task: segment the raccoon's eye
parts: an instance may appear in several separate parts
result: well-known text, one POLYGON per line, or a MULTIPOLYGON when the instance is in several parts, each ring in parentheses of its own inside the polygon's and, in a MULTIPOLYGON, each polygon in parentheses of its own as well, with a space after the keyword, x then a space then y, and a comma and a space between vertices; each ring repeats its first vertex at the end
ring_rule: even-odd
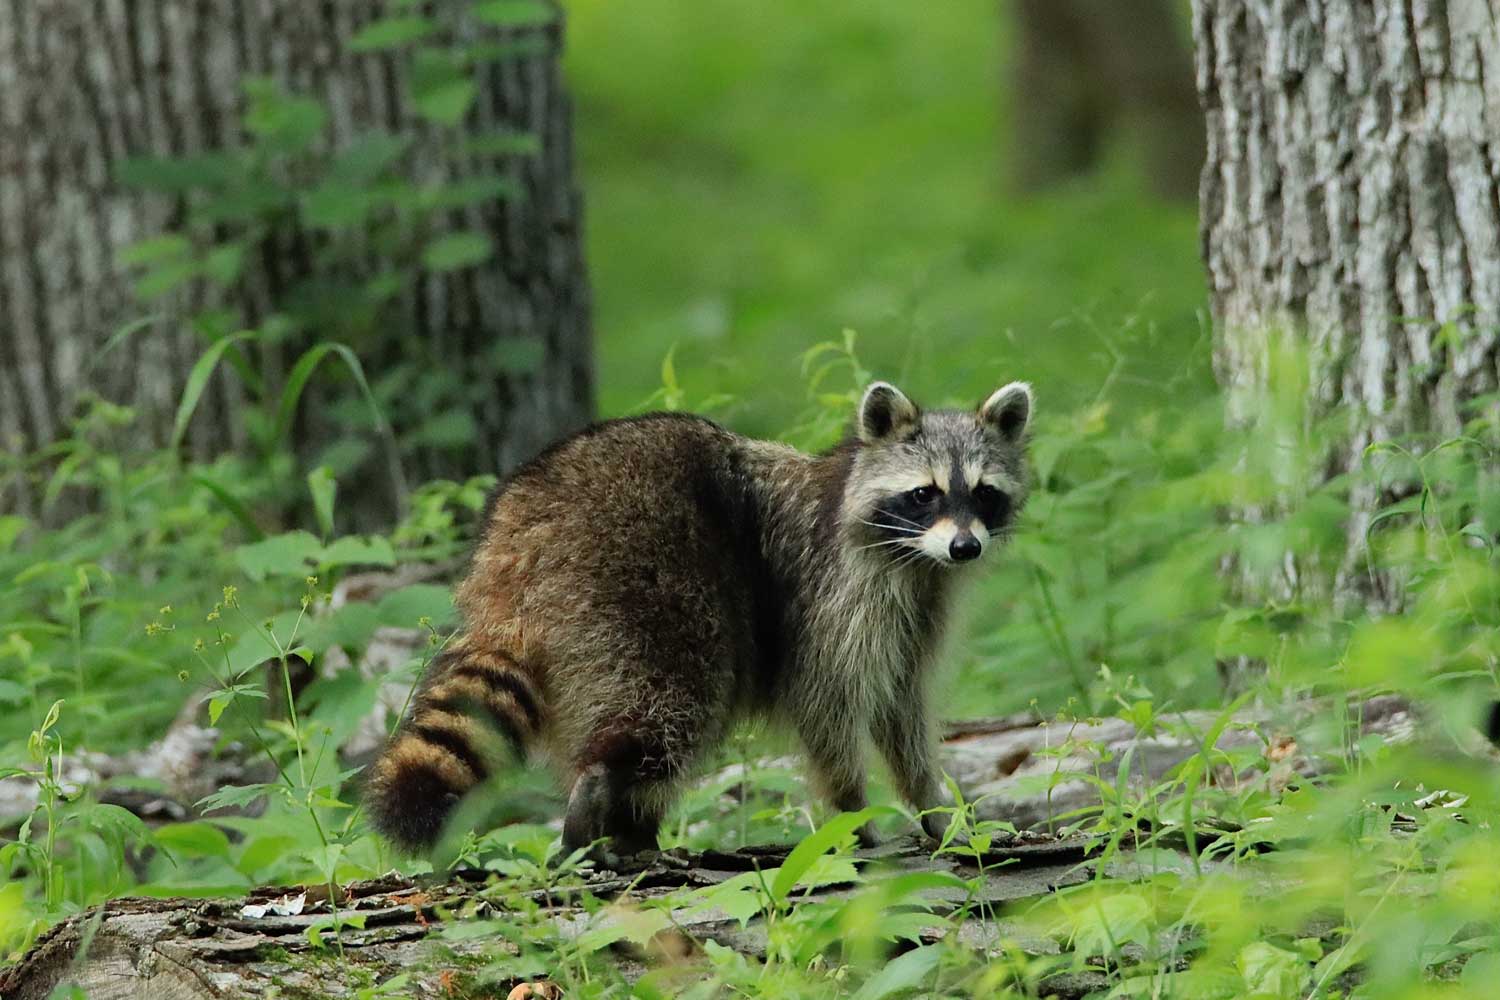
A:
POLYGON ((979 483, 972 491, 972 497, 976 505, 985 516, 992 514, 1003 514, 1008 508, 1009 498, 1000 490, 985 483, 979 483))
POLYGON ((920 505, 925 505, 933 502, 940 496, 940 492, 935 486, 929 485, 914 488, 910 491, 909 495, 914 502, 920 505))

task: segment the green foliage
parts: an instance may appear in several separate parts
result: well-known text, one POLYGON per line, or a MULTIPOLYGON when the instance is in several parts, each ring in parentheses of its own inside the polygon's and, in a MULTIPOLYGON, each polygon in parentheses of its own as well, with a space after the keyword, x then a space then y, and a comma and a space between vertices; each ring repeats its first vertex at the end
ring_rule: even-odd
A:
MULTIPOLYGON (((183 442, 206 390, 215 378, 237 379, 254 405, 244 430, 260 463, 273 472, 262 500, 284 506, 300 501, 299 474, 325 464, 338 476, 382 477, 394 507, 408 498, 402 463, 420 449, 463 451, 474 441, 472 409, 494 383, 483 376, 535 367, 529 347, 455 359, 399 321, 393 309, 410 298, 422 276, 476 267, 493 256, 491 238, 482 232, 450 229, 455 210, 519 196, 510 163, 540 150, 536 137, 518 133, 476 134, 465 129, 482 71, 526 53, 525 38, 557 16, 550 5, 447 0, 420 14, 412 10, 369 23, 348 44, 355 53, 387 51, 410 68, 401 98, 432 126, 420 143, 373 129, 332 147, 328 108, 265 77, 244 80, 246 141, 215 151, 172 159, 127 159, 117 167, 120 182, 180 198, 183 218, 177 231, 148 237, 122 254, 143 303, 205 291, 228 306, 188 317, 206 347, 188 374, 170 441, 183 442), (294 281, 273 281, 269 310, 254 323, 240 311, 247 262, 284 255, 289 233, 296 233, 301 263, 294 281), (299 426, 327 446, 321 455, 293 445, 292 430, 299 426), (303 401, 315 376, 319 379, 317 419, 307 421, 303 401), (380 381, 367 382, 365 365, 380 360, 380 381)), ((122 330, 109 347, 134 331, 122 330)))
MULTIPOLYGON (((966 924, 990 914, 978 894, 1005 824, 983 823, 957 787, 942 851, 969 861, 975 878, 858 869, 848 859, 853 829, 873 817, 895 832, 914 820, 887 806, 821 820, 797 771, 764 760, 779 744, 754 731, 737 735, 727 754, 738 766, 685 795, 664 831, 664 844, 725 847, 758 840, 800 841, 781 865, 632 907, 587 900, 579 931, 561 937, 529 894, 577 885, 584 855, 560 857, 554 831, 528 822, 555 815, 559 805, 541 777, 507 776, 499 805, 513 821, 453 845, 449 861, 495 874, 493 913, 442 928, 441 937, 506 941, 474 973, 481 984, 543 975, 585 992, 624 989, 611 954, 672 932, 672 912, 713 912, 765 927, 767 954, 757 962, 705 942, 697 983, 752 995, 1042 995, 1050 975, 1102 971, 1110 996, 1413 998, 1437 980, 1481 996, 1500 948, 1494 857, 1500 790, 1492 762, 1454 753, 1472 745, 1476 707, 1497 695, 1496 426, 1479 411, 1460 437, 1380 444, 1349 475, 1323 482, 1324 457, 1345 427, 1310 419, 1298 390, 1273 382, 1256 426, 1227 432, 1212 404, 1178 400, 1170 380, 1123 406, 1131 355, 1159 349, 1149 332, 1126 324, 1102 345, 1118 361, 1077 411, 1041 410, 1032 456, 1037 488, 1023 528, 973 601, 975 613, 957 653, 963 704, 976 714, 1034 706, 1075 723, 1117 715, 1149 738, 1181 737, 1203 749, 1158 778, 1146 777, 1147 741, 1110 760, 1085 738, 1069 739, 1041 756, 1059 763, 1033 790, 1080 779, 1060 763, 1093 758, 1098 803, 1057 821, 1095 840, 1088 879, 1004 915, 1002 939, 979 951, 957 942, 966 924), (1376 572, 1407 595, 1402 616, 1374 615, 1330 584, 1349 546, 1350 499, 1374 487, 1390 499, 1355 536, 1369 547, 1353 584, 1376 572), (1317 781, 1297 780, 1278 765, 1278 742, 1219 747, 1238 710, 1297 702, 1328 707, 1267 722, 1334 770, 1317 781), (1349 706, 1386 691, 1421 702, 1436 740, 1402 746, 1360 736, 1349 706), (1263 663, 1239 699, 1224 700, 1214 664, 1244 656, 1263 663), (1284 566, 1288 552, 1302 570, 1293 587, 1264 571, 1284 566), (1213 722, 1195 730, 1180 710, 1214 705, 1213 722), (1255 507, 1258 521, 1229 526, 1229 507, 1255 507), (806 890, 831 883, 855 890, 824 896, 806 890)), ((446 586, 417 583, 371 602, 328 600, 346 572, 461 552, 490 482, 437 482, 416 490, 412 513, 386 535, 337 534, 338 480, 326 469, 306 477, 308 526, 266 533, 204 484, 234 481, 230 472, 110 448, 130 416, 100 404, 79 423, 57 475, 100 492, 103 508, 50 532, 13 517, 0 521, 0 655, 17 668, 4 676, 6 766, 38 788, 36 809, 0 849, 0 935, 12 955, 51 922, 114 894, 233 894, 264 882, 336 883, 386 870, 394 859, 367 830, 338 749, 368 715, 386 678, 360 676, 351 667, 382 625, 424 625, 430 642, 394 679, 409 686, 439 646, 452 609, 446 586), (223 789, 199 804, 203 818, 153 827, 66 784, 68 749, 130 747, 190 698, 206 723, 252 748, 269 765, 269 780, 223 789)), ((830 442, 869 373, 852 333, 803 353, 805 405, 785 436, 810 447, 830 442)), ((336 912, 310 932, 329 949, 358 921, 336 912)), ((696 407, 669 358, 660 401, 696 407)), ((663 967, 637 988, 672 996, 685 983, 663 967)), ((1274 366, 1295 380, 1300 367, 1290 355, 1274 366)))
MULTIPOLYGON (((1057 821, 1096 845, 1077 881, 1034 903, 996 907, 980 898, 990 848, 1009 832, 956 789, 942 852, 967 862, 974 878, 860 868, 850 860, 851 831, 872 817, 894 833, 915 820, 882 803, 859 815, 826 817, 772 735, 737 732, 716 779, 689 788, 663 830, 663 847, 797 843, 781 865, 655 899, 609 904, 584 896, 568 934, 543 917, 535 892, 577 888, 588 861, 557 846, 557 798, 542 775, 505 774, 494 827, 458 839, 438 862, 490 872, 484 911, 440 926, 439 941, 489 942, 472 974, 484 990, 545 975, 576 996, 1046 996, 1057 973, 1098 976, 1097 998, 1488 997, 1500 965, 1500 774, 1473 726, 1500 691, 1500 481, 1492 400, 1474 400, 1461 435, 1380 443, 1358 467, 1325 482, 1329 453, 1350 426, 1309 411, 1305 357, 1279 348, 1267 359, 1268 389, 1253 426, 1228 430, 1210 381, 1190 214, 1142 202, 1126 169, 1028 205, 993 194, 1004 154, 989 125, 994 48, 990 6, 963 0, 957 15, 888 0, 846 10, 771 5, 586 2, 569 6, 601 312, 604 408, 709 410, 737 428, 821 448, 842 434, 859 388, 877 371, 929 401, 971 404, 998 382, 1024 376, 1038 385, 1033 497, 1018 535, 974 592, 952 653, 954 715, 1036 708, 1075 733, 1039 756, 1038 795, 1081 779, 1099 801, 1057 821), (671 934, 675 914, 711 912, 766 933, 763 958, 704 942, 692 965, 663 964, 627 985, 616 956, 671 934), (1416 743, 1360 735, 1358 704, 1394 692, 1422 706, 1416 743), (1090 719, 1124 718, 1142 738, 1117 756, 1084 738, 1090 719), (1188 739, 1201 750, 1159 777, 1145 766, 1155 737, 1188 739), (1377 581, 1404 593, 1402 614, 1369 612, 1359 592, 1377 581), (1286 769, 1286 740, 1329 769, 1315 780, 1286 769), (1235 749, 1217 745, 1252 707, 1265 717, 1235 749), (1241 696, 1224 695, 1217 666, 1244 662, 1241 696), (1080 779, 1062 765, 1078 758, 1098 765, 1080 779), (972 948, 982 918, 998 928, 972 948)), ((410 142, 372 133, 335 156, 320 147, 325 109, 262 81, 246 83, 251 141, 239 150, 121 167, 124 179, 185 197, 186 223, 131 252, 147 300, 198 282, 232 285, 275 221, 291 217, 314 234, 319 283, 292 294, 252 330, 238 316, 196 316, 202 351, 179 401, 175 432, 181 440, 211 378, 229 372, 256 402, 246 450, 197 465, 135 446, 133 412, 93 399, 65 439, 41 455, 0 455, 0 474, 46 475, 42 504, 53 515, 81 495, 94 505, 52 527, 0 514, 0 773, 35 789, 35 808, 0 832, 0 962, 15 957, 44 927, 119 894, 236 894, 265 883, 324 885, 430 863, 397 857, 367 830, 343 747, 391 684, 407 692, 447 635, 453 604, 444 580, 410 585, 369 601, 333 597, 353 572, 456 559, 469 543, 492 478, 418 484, 396 524, 359 536, 340 531, 356 469, 380 453, 465 442, 464 384, 420 359, 373 367, 382 312, 419 270, 470 266, 493 251, 480 233, 436 234, 432 221, 453 207, 514 194, 498 175, 431 189, 404 177, 410 142), (69 778, 77 752, 137 750, 184 710, 262 764, 263 774, 204 798, 193 820, 149 826, 69 778), (321 456, 293 456, 291 442, 306 393, 327 388, 347 439, 321 456), (381 677, 354 668, 386 625, 421 629, 427 641, 403 666, 381 677), (392 269, 352 283, 344 266, 361 240, 379 244, 392 269)), ((536 136, 464 132, 477 65, 523 49, 454 39, 441 10, 401 3, 350 41, 355 50, 410 50, 411 99, 453 156, 532 156, 536 136)), ((550 4, 477 2, 473 16, 508 30, 552 15, 550 4)), ((357 916, 335 912, 310 934, 332 950, 357 916)), ((485 360, 510 372, 535 368, 535 348, 485 360)), ((356 993, 405 996, 402 976, 356 993)), ((115 332, 106 353, 143 334, 144 322, 115 332)))

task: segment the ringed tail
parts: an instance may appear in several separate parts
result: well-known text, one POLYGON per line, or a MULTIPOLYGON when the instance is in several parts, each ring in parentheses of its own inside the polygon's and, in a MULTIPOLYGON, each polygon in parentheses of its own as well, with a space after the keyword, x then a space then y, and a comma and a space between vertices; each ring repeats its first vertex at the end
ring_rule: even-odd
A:
POLYGON ((475 649, 462 638, 433 662, 408 714, 373 765, 364 800, 374 827, 395 845, 412 852, 428 849, 437 841, 450 814, 464 794, 485 781, 507 752, 520 760, 542 724, 542 703, 535 684, 516 660, 504 652, 475 649))

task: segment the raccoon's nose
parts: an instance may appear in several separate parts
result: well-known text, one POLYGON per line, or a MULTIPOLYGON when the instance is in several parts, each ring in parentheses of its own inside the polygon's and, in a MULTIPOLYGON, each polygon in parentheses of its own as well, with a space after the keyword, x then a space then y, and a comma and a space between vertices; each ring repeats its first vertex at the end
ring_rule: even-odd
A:
POLYGON ((982 551, 982 545, 978 538, 968 532, 954 538, 950 544, 949 553, 953 560, 959 562, 968 561, 978 557, 982 551))

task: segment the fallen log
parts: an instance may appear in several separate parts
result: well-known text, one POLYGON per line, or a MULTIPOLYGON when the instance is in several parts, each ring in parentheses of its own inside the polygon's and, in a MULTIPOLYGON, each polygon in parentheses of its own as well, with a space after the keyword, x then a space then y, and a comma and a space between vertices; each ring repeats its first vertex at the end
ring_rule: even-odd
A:
MULTIPOLYGON (((94 1000, 158 997, 170 1000, 234 997, 353 996, 355 983, 379 983, 400 972, 410 977, 410 995, 432 995, 503 943, 490 939, 446 939, 435 949, 434 929, 503 912, 519 893, 567 934, 595 926, 579 902, 586 894, 624 906, 658 902, 686 889, 716 885, 739 873, 779 865, 788 851, 782 847, 748 847, 735 851, 667 852, 640 873, 593 872, 569 886, 518 890, 486 881, 488 873, 461 873, 448 879, 412 879, 396 874, 344 887, 336 910, 325 889, 267 888, 238 900, 118 899, 74 917, 48 931, 19 963, 0 975, 0 999, 46 998, 58 984, 77 984, 94 1000), (358 917, 358 927, 343 924, 331 946, 329 926, 337 915, 358 917)), ((1098 781, 1112 788, 1123 760, 1132 760, 1128 789, 1156 781, 1202 747, 1219 722, 1217 748, 1226 755, 1240 749, 1262 764, 1241 773, 1226 764, 1212 776, 1218 782, 1260 781, 1278 784, 1329 768, 1329 757, 1297 743, 1298 733, 1315 731, 1331 713, 1328 703, 1309 702, 1271 712, 1249 708, 1224 721, 1214 712, 1182 712, 1144 732, 1122 719, 1047 721, 1026 717, 962 722, 948 728, 943 761, 982 819, 1006 819, 1022 830, 981 859, 931 854, 929 845, 906 839, 856 855, 867 868, 943 872, 984 881, 975 913, 956 926, 942 920, 959 901, 933 899, 933 938, 954 932, 974 948, 995 949, 1001 940, 1034 954, 1057 954, 1057 942, 1022 934, 1004 922, 1004 905, 1037 899, 1099 873, 1086 838, 1025 830, 1050 826, 1062 831, 1078 811, 1098 804, 1098 781)), ((753 956, 765 952, 764 927, 700 909, 673 909, 671 922, 689 952, 708 940, 753 956)), ((1361 733, 1408 740, 1415 725, 1409 706, 1397 697, 1366 700, 1348 714, 1361 733)), ((1103 976, 1084 968, 1047 981, 1055 996, 1081 996, 1101 986, 1103 976)), ((1151 871, 1174 865, 1185 875, 1199 870, 1193 858, 1156 847, 1151 853, 1151 871)), ((1111 856, 1105 876, 1135 878, 1131 850, 1111 856)), ((642 955, 617 956, 623 975, 639 975, 645 968, 642 955)), ((833 898, 850 886, 817 886, 809 898, 833 898)))
MULTIPOLYGON (((337 934, 327 929, 336 915, 329 898, 305 887, 269 888, 237 900, 120 898, 69 919, 48 931, 19 963, 0 975, 0 995, 7 1000, 45 1000, 60 986, 78 986, 93 1000, 219 1000, 230 997, 340 997, 356 995, 356 987, 406 975, 403 996, 452 996, 455 983, 471 980, 480 957, 515 947, 496 937, 442 936, 439 929, 497 917, 528 901, 565 936, 597 931, 651 903, 672 905, 669 940, 657 943, 687 961, 708 941, 754 956, 764 956, 767 933, 758 917, 745 923, 721 911, 672 903, 683 890, 715 886, 741 873, 780 866, 789 849, 758 847, 729 852, 666 852, 641 872, 593 871, 571 883, 507 893, 488 872, 461 871, 447 880, 415 880, 396 874, 343 887, 336 912, 344 924, 337 934), (591 914, 580 904, 586 895, 615 903, 591 914)), ((997 952, 1003 942, 1033 954, 1058 954, 1059 943, 1005 924, 1005 906, 1036 899, 1102 874, 1127 881, 1162 872, 1161 851, 1153 852, 1150 865, 1137 864, 1132 850, 1118 852, 1107 863, 1089 859, 1087 839, 1021 835, 991 850, 980 859, 948 854, 933 857, 928 846, 909 838, 855 854, 863 873, 941 872, 984 881, 978 893, 930 891, 931 929, 922 931, 924 942, 955 932, 966 945, 997 952), (944 921, 960 904, 970 906, 962 923, 944 921)), ((1105 978, 1085 968, 1054 977, 1047 989, 1056 996, 1081 996, 1100 987, 1105 978)), ((646 970, 647 954, 625 948, 612 958, 623 978, 635 979, 646 970)), ((848 882, 814 886, 800 902, 835 899, 854 891, 848 882)), ((515 983, 503 981, 483 985, 504 996, 515 983)), ((1194 871, 1184 855, 1180 871, 1194 871)))

